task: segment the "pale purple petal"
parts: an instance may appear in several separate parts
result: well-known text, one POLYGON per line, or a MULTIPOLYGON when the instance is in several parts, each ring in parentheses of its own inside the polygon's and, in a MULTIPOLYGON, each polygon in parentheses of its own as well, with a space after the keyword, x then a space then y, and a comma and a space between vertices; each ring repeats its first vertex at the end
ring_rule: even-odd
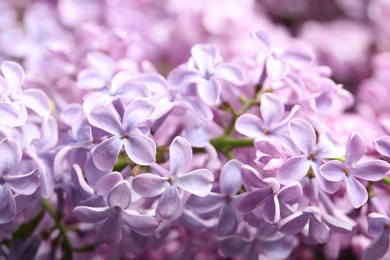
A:
POLYGON ((238 256, 246 252, 251 244, 251 242, 247 241, 244 240, 238 237, 232 236, 233 237, 229 237, 222 239, 219 243, 219 249, 227 256, 238 256))
POLYGON ((309 155, 310 152, 314 152, 314 151, 316 144, 316 135, 313 127, 306 121, 302 119, 293 119, 290 121, 289 128, 290 137, 300 150, 301 151, 305 154, 309 155))
POLYGON ((121 218, 118 216, 114 216, 106 219, 102 225, 97 230, 96 239, 99 244, 103 243, 114 244, 120 242, 122 237, 121 230, 122 227, 121 222, 121 218))
POLYGON ((192 151, 190 143, 185 139, 183 137, 177 136, 172 142, 169 149, 170 168, 170 172, 172 175, 176 175, 180 173, 183 173, 188 166, 189 166, 192 160, 192 151))
POLYGON ((90 68, 82 70, 78 73, 77 78, 77 84, 82 88, 88 90, 93 90, 103 88, 107 82, 107 79, 103 78, 100 74, 99 72, 94 69, 90 68))
POLYGON ((269 53, 270 51, 271 45, 271 41, 268 34, 265 32, 261 31, 257 31, 252 33, 251 32, 251 36, 257 46, 261 48, 261 50, 265 52, 265 53, 269 53))
POLYGON ((325 179, 331 181, 336 182, 340 181, 345 177, 345 173, 344 170, 346 167, 343 163, 337 160, 334 160, 330 161, 321 166, 319 170, 325 179))
POLYGON ((251 137, 252 138, 256 138, 264 136, 264 127, 260 119, 257 117, 253 115, 249 114, 244 114, 237 119, 235 126, 236 131, 245 136, 251 137))
POLYGON ((331 132, 325 131, 320 135, 318 143, 315 151, 315 155, 321 158, 337 158, 342 157, 345 153, 345 149, 344 145, 340 142, 339 141, 337 136, 331 132))
POLYGON ((85 192, 89 195, 93 195, 94 194, 94 190, 91 187, 87 182, 84 176, 83 172, 81 168, 78 164, 73 164, 73 169, 72 167, 71 174, 72 180, 76 187, 77 188, 85 192))
POLYGON ((210 45, 198 44, 194 46, 193 46, 191 50, 191 53, 194 60, 196 64, 198 69, 203 73, 201 74, 211 73, 214 67, 218 60, 218 51, 215 46, 210 45))
POLYGON ((113 109, 107 106, 100 106, 95 108, 91 111, 91 112, 87 120, 91 123, 90 124, 105 131, 114 135, 121 135, 122 126, 118 116, 116 112, 113 111, 113 109))
POLYGON ((26 195, 30 195, 34 193, 37 189, 39 185, 38 175, 36 171, 35 170, 31 172, 23 175, 10 175, 6 177, 7 182, 11 190, 12 190, 20 194, 26 195))
POLYGON ((92 153, 93 162, 99 170, 111 170, 114 165, 116 161, 121 149, 123 145, 123 141, 119 138, 115 136, 104 141, 96 146, 92 153))
POLYGON ((107 80, 111 80, 112 75, 114 74, 115 66, 115 61, 108 55, 102 52, 94 51, 89 53, 88 52, 87 58, 88 62, 97 70, 102 77, 103 78, 107 80))
POLYGON ((1 185, 0 186, 0 224, 6 223, 10 221, 15 215, 16 211, 16 204, 13 196, 11 191, 7 188, 1 185))
POLYGON ((172 220, 178 218, 183 212, 183 207, 178 191, 176 187, 172 185, 173 186, 168 186, 165 191, 162 195, 159 203, 156 210, 156 214, 159 218, 168 220, 172 220))
POLYGON ((243 84, 245 79, 244 72, 237 66, 233 64, 221 63, 216 66, 216 67, 213 73, 213 77, 227 81, 232 83, 238 85, 238 86, 243 84))
POLYGON ((125 112, 123 118, 123 124, 126 130, 127 131, 131 131, 131 130, 136 128, 141 124, 148 120, 153 113, 155 109, 154 105, 150 102, 146 100, 139 99, 132 102, 126 107, 125 112))
POLYGON ((25 106, 25 107, 29 108, 35 112, 39 115, 43 117, 46 117, 50 115, 50 107, 49 100, 47 96, 43 91, 36 89, 28 89, 17 95, 14 99, 25 106))
POLYGON ((19 109, 12 104, 10 103, 0 103, 0 119, 2 124, 5 125, 13 126, 16 125, 19 117, 19 109))
POLYGON ((347 176, 347 178, 345 178, 346 182, 346 187, 347 193, 354 208, 358 208, 365 204, 367 202, 368 198, 367 190, 366 189, 358 180, 351 176, 347 176))
POLYGON ((91 223, 93 223, 101 221, 109 217, 110 213, 110 208, 108 207, 95 207, 79 206, 74 209, 74 213, 76 217, 80 220, 84 222, 91 223))
POLYGON ((187 204, 187 205, 193 212, 201 214, 204 213, 210 212, 217 209, 221 207, 222 204, 226 201, 225 196, 224 196, 220 194, 210 192, 206 197, 192 196, 188 199, 187 204))
POLYGON ((134 162, 141 165, 149 165, 155 162, 156 152, 156 145, 151 138, 146 136, 140 135, 131 134, 128 138, 124 139, 124 144, 125 150, 130 159, 134 162))
POLYGON ((242 162, 241 162, 237 160, 231 160, 225 164, 221 171, 220 180, 220 187, 222 194, 227 195, 233 196, 234 195, 239 191, 242 185, 241 170, 242 162))
POLYGON ((337 232, 338 233, 345 234, 351 231, 352 231, 352 226, 348 223, 344 221, 338 219, 325 213, 322 213, 321 218, 322 216, 322 221, 333 231, 337 232))
POLYGON ((245 194, 243 198, 240 201, 238 205, 238 210, 242 211, 243 212, 249 212, 253 210, 258 207, 265 202, 265 200, 273 196, 272 192, 271 190, 266 188, 266 189, 255 190, 245 194))
POLYGON ((50 116, 44 118, 41 124, 41 131, 40 129, 41 134, 40 139, 41 139, 40 150, 43 151, 47 151, 54 147, 57 144, 58 140, 59 133, 58 132, 58 126, 57 121, 54 117, 50 116))
POLYGON ((379 138, 374 141, 374 146, 377 151, 381 154, 387 157, 390 157, 390 136, 384 136, 380 138, 379 138))
POLYGON ((198 82, 198 81, 202 79, 202 77, 199 72, 199 71, 196 70, 183 67, 178 67, 171 71, 167 79, 169 83, 173 86, 179 85, 185 83, 185 84, 198 82))
POLYGON ((384 178, 386 174, 390 169, 390 165, 386 162, 381 160, 373 160, 368 162, 355 165, 354 167, 350 169, 350 174, 358 178, 370 181, 378 181, 384 178))
POLYGON ((288 63, 296 68, 300 69, 310 64, 314 59, 314 54, 304 45, 298 44, 294 44, 296 45, 292 45, 285 50, 285 51, 278 57, 284 61, 288 62, 288 63))
POLYGON ((281 237, 276 239, 264 240, 261 241, 261 247, 262 245, 261 252, 263 253, 271 259, 288 259, 289 256, 295 247, 296 247, 297 241, 295 237, 289 236, 283 236, 281 237))
POLYGON ((194 97, 189 96, 184 100, 178 100, 174 103, 177 105, 182 106, 189 109, 199 116, 199 117, 203 119, 203 120, 210 121, 213 119, 213 115, 212 111, 208 105, 207 105, 198 97, 192 96, 194 97))
POLYGON ((169 184, 167 180, 168 180, 168 178, 164 178, 153 174, 147 173, 136 176, 132 181, 132 186, 135 192, 142 196, 147 197, 153 197, 158 195, 162 193, 167 189, 169 184))
POLYGON ((235 211, 231 205, 232 204, 224 204, 224 205, 221 211, 219 221, 217 228, 217 235, 221 237, 226 236, 234 235, 236 232, 238 226, 238 222, 235 211))
POLYGON ((203 197, 207 195, 211 191, 214 178, 213 173, 206 169, 198 169, 193 171, 186 173, 178 175, 174 178, 174 183, 179 187, 197 196, 203 197))
POLYGON ((255 169, 248 165, 243 165, 241 169, 241 175, 244 186, 248 187, 259 188, 266 188, 269 186, 268 183, 264 182, 262 177, 255 169))
POLYGON ((302 187, 300 183, 296 181, 292 181, 281 189, 278 193, 278 198, 281 202, 286 203, 291 205, 300 202, 303 196, 303 192, 302 187))
POLYGON ((0 176, 6 176, 14 172, 20 161, 22 156, 22 152, 20 147, 19 146, 14 140, 9 138, 4 138, 0 143, 0 176))
POLYGON ((346 165, 351 166, 355 165, 364 155, 366 150, 366 144, 363 138, 358 132, 353 132, 350 137, 347 145, 345 157, 345 161, 346 165))
POLYGON ((313 242, 322 244, 328 241, 329 239, 329 232, 324 222, 318 220, 314 217, 311 217, 309 221, 309 237, 313 242))
POLYGON ((289 158, 280 169, 276 176, 279 181, 283 184, 287 184, 291 182, 292 181, 296 181, 300 182, 306 175, 311 165, 310 161, 308 160, 306 156, 297 156, 289 158))
POLYGON ((203 79, 197 83, 197 90, 200 98, 206 103, 210 105, 213 105, 218 103, 220 98, 221 92, 221 86, 219 82, 214 78, 210 78, 209 80, 203 79))
POLYGON ((319 164, 315 163, 312 163, 312 168, 316 178, 315 179, 317 182, 319 187, 324 191, 330 194, 334 194, 341 186, 342 184, 341 180, 340 182, 335 182, 329 181, 323 177, 323 176, 319 170, 319 164))
POLYGON ((1 66, 1 68, 3 75, 7 82, 10 93, 6 94, 16 93, 21 87, 24 80, 24 71, 22 67, 17 63, 12 61, 4 61, 1 66))
POLYGON ((279 222, 280 218, 280 210, 279 201, 277 197, 275 196, 271 196, 264 202, 263 209, 263 217, 266 222, 273 224, 279 222))
POLYGON ((363 255, 365 260, 366 259, 382 259, 385 255, 387 252, 389 248, 389 235, 385 232, 383 232, 372 241, 367 247, 364 251, 363 255))
POLYGON ((368 216, 368 233, 375 236, 383 232, 385 227, 385 226, 390 224, 390 220, 388 217, 378 213, 374 212, 375 213, 370 213, 368 216))
POLYGON ((267 128, 269 128, 277 123, 279 123, 283 118, 285 109, 282 101, 279 97, 274 94, 268 93, 264 93, 261 99, 261 104, 260 108, 261 114, 267 128))
POLYGON ((150 216, 146 216, 138 214, 136 211, 131 210, 127 210, 123 212, 122 217, 123 221, 134 231, 140 234, 149 234, 155 230, 156 230, 159 225, 159 221, 154 217, 150 216))
POLYGON ((107 197, 107 202, 108 206, 113 207, 120 206, 121 209, 127 209, 130 204, 131 200, 131 191, 129 182, 126 180, 121 180, 112 188, 107 197))
POLYGON ((274 80, 280 80, 289 74, 290 70, 290 68, 288 64, 282 60, 272 57, 274 56, 270 56, 267 58, 266 65, 267 76, 274 80))
POLYGON ((311 214, 309 213, 301 212, 297 212, 285 218, 279 222, 278 226, 278 230, 282 233, 288 235, 293 235, 299 233, 305 226, 309 220, 311 214))
POLYGON ((94 188, 94 193, 95 195, 99 195, 106 199, 111 190, 117 183, 123 179, 121 174, 117 172, 111 172, 113 173, 108 173, 100 178, 100 179, 96 181, 94 188))

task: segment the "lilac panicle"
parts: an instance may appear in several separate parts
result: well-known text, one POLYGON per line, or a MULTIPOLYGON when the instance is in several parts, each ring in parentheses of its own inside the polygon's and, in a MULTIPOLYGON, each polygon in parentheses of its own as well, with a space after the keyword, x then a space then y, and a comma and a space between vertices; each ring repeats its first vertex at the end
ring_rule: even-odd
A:
POLYGON ((390 166, 387 162, 379 160, 373 160, 363 163, 358 163, 360 159, 364 156, 366 149, 366 145, 364 139, 357 131, 351 134, 347 145, 344 163, 334 160, 328 162, 321 167, 320 170, 323 176, 328 180, 334 182, 340 182, 344 180, 346 187, 347 193, 354 207, 358 208, 367 202, 368 194, 366 188, 357 180, 360 179, 371 181, 378 181, 382 179, 390 169, 390 166))
POLYGON ((183 211, 183 205, 180 197, 178 187, 197 196, 203 197, 207 195, 211 190, 214 177, 210 171, 205 169, 198 169, 190 172, 186 172, 186 168, 190 166, 192 159, 192 150, 190 145, 187 140, 181 137, 176 137, 172 142, 169 150, 170 168, 170 172, 155 164, 150 166, 153 168, 157 167, 158 172, 161 176, 149 173, 141 174, 134 178, 132 184, 135 191, 142 196, 147 197, 153 197, 162 194, 158 205, 156 211, 157 216, 163 219, 174 219, 179 217, 183 211))

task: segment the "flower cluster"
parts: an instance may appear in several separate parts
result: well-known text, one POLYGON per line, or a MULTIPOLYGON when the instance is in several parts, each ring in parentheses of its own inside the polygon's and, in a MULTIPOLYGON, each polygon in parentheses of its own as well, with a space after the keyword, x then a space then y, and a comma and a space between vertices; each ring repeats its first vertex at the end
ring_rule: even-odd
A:
POLYGON ((6 0, 0 3, 0 214, 0 258, 11 259, 263 259, 311 259, 318 255, 329 259, 348 258, 379 259, 389 257, 390 215, 390 109, 387 98, 390 92, 390 31, 381 21, 389 19, 385 12, 390 6, 386 1, 316 1, 321 14, 305 0, 292 7, 288 0, 278 2, 263 0, 230 1, 226 0, 195 1, 165 0, 157 2, 144 0, 126 1, 101 0, 12 1, 6 0), (328 22, 321 21, 337 11, 344 14, 328 22), (307 21, 316 16, 318 21, 307 21))

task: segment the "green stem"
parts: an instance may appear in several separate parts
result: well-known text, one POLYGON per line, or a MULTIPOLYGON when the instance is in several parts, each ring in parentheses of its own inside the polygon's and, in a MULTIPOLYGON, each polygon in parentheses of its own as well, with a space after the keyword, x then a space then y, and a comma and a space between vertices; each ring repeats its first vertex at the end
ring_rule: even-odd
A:
POLYGON ((72 260, 73 258, 72 253, 73 251, 72 246, 67 235, 66 227, 60 219, 54 208, 52 206, 46 199, 42 199, 42 203, 44 207, 53 219, 55 222, 56 227, 58 228, 63 240, 64 251, 64 258, 72 260))
POLYGON ((390 177, 386 176, 382 179, 382 182, 388 185, 390 185, 390 177))
POLYGON ((242 147, 249 147, 253 145, 253 140, 251 139, 233 138, 222 135, 221 137, 214 139, 213 138, 210 142, 214 147, 217 151, 225 153, 225 154, 231 151, 232 149, 242 147))

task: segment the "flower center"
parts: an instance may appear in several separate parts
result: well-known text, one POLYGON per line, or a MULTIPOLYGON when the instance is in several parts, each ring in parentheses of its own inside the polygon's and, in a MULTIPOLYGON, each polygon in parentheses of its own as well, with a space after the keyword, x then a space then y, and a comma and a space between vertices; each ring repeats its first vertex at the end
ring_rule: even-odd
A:
POLYGON ((125 134, 127 135, 122 136, 121 139, 128 139, 129 137, 129 135, 125 134))
POLYGON ((349 173, 349 169, 346 167, 344 167, 343 171, 347 176, 349 173))
POLYGON ((308 158, 309 160, 313 160, 314 158, 314 153, 312 152, 310 152, 308 158))
POLYGON ((267 135, 269 132, 269 130, 268 129, 264 129, 262 130, 263 134, 267 135))

